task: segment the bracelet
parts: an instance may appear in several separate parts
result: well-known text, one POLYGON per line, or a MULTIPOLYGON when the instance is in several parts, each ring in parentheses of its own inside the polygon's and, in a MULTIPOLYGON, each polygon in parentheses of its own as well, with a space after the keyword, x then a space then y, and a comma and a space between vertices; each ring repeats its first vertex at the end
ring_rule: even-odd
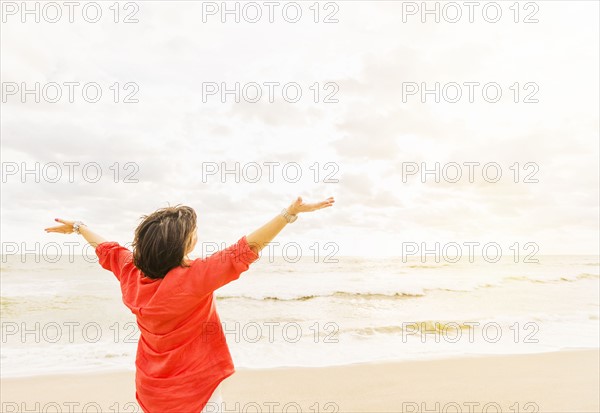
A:
POLYGON ((73 224, 73 231, 78 234, 80 234, 80 227, 86 225, 83 222, 79 221, 75 221, 73 224))
POLYGON ((298 215, 296 214, 289 214, 286 208, 284 208, 281 213, 281 217, 282 215, 286 220, 289 223, 293 223, 298 217, 298 215))

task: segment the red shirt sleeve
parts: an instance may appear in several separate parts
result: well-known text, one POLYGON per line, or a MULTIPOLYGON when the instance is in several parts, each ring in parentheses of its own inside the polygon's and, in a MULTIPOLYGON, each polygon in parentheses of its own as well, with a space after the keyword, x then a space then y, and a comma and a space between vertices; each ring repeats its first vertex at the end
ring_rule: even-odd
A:
POLYGON ((193 261, 189 272, 186 277, 186 292, 191 295, 196 296, 203 296, 211 293, 217 289, 240 277, 241 273, 247 270, 251 264, 259 258, 259 255, 250 248, 245 235, 238 242, 222 250, 215 253, 207 258, 200 258, 193 261))
POLYGON ((133 256, 131 251, 115 242, 104 242, 96 246, 95 251, 99 259, 99 263, 103 268, 112 272, 120 282, 121 280, 124 267, 128 264, 132 264, 133 260, 133 256))

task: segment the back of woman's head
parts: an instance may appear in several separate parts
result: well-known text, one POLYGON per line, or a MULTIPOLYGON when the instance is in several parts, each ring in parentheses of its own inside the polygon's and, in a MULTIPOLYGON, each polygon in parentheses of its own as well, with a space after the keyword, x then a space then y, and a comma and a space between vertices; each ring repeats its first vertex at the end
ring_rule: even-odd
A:
POLYGON ((172 269, 183 264, 185 256, 192 245, 193 235, 196 229, 196 213, 192 208, 185 206, 175 206, 159 209, 151 214, 142 217, 142 221, 136 229, 133 244, 133 260, 136 267, 140 269, 145 276, 153 279, 162 278, 172 269))

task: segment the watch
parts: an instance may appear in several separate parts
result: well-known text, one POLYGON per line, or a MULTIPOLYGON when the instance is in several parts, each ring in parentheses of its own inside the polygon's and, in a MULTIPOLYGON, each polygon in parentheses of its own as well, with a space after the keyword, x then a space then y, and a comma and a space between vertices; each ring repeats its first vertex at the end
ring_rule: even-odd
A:
POLYGON ((285 218, 288 223, 292 223, 297 220, 298 216, 297 214, 289 214, 286 208, 284 208, 281 213, 281 217, 282 216, 285 218))

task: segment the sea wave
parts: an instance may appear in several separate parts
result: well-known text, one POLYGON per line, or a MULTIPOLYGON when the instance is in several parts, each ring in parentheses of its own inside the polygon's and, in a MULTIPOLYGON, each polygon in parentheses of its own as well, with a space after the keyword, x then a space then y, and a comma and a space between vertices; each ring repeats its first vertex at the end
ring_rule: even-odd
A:
POLYGON ((414 293, 393 293, 389 294, 383 293, 362 293, 341 291, 337 291, 330 294, 326 294, 304 295, 286 298, 282 297, 268 296, 261 297, 257 296, 254 297, 246 295, 233 295, 217 296, 218 300, 238 299, 242 299, 262 301, 305 301, 320 298, 326 298, 331 297, 357 299, 363 299, 367 300, 372 299, 387 299, 410 298, 422 297, 426 294, 414 293))
POLYGON ((407 266, 406 267, 406 268, 415 269, 436 269, 449 266, 451 264, 445 263, 441 264, 437 264, 435 265, 429 264, 415 264, 407 266))
POLYGON ((435 286, 435 281, 412 279, 408 284, 395 287, 389 284, 378 288, 361 285, 356 285, 354 290, 328 290, 314 292, 310 290, 298 291, 241 291, 237 294, 229 292, 222 295, 216 294, 217 300, 243 300, 283 302, 298 302, 322 299, 359 300, 363 301, 372 300, 398 300, 420 298, 433 293, 467 293, 494 288, 500 288, 507 284, 515 282, 525 282, 539 284, 571 283, 584 280, 596 280, 600 278, 600 274, 586 273, 581 273, 572 275, 557 275, 548 277, 531 275, 507 275, 490 279, 479 279, 459 282, 449 287, 447 282, 439 282, 446 285, 435 286))
POLYGON ((575 282, 580 280, 595 279, 600 279, 600 274, 581 273, 573 276, 561 276, 557 278, 549 278, 545 279, 539 278, 535 278, 524 276, 510 276, 505 278, 505 280, 512 281, 521 281, 535 283, 545 284, 565 282, 575 282))
POLYGON ((461 322, 437 320, 423 320, 419 321, 412 321, 403 323, 400 325, 394 325, 345 329, 339 331, 340 334, 347 333, 367 337, 382 334, 394 334, 409 333, 413 334, 417 333, 428 334, 434 332, 445 334, 444 333, 474 329, 479 322, 461 322))

